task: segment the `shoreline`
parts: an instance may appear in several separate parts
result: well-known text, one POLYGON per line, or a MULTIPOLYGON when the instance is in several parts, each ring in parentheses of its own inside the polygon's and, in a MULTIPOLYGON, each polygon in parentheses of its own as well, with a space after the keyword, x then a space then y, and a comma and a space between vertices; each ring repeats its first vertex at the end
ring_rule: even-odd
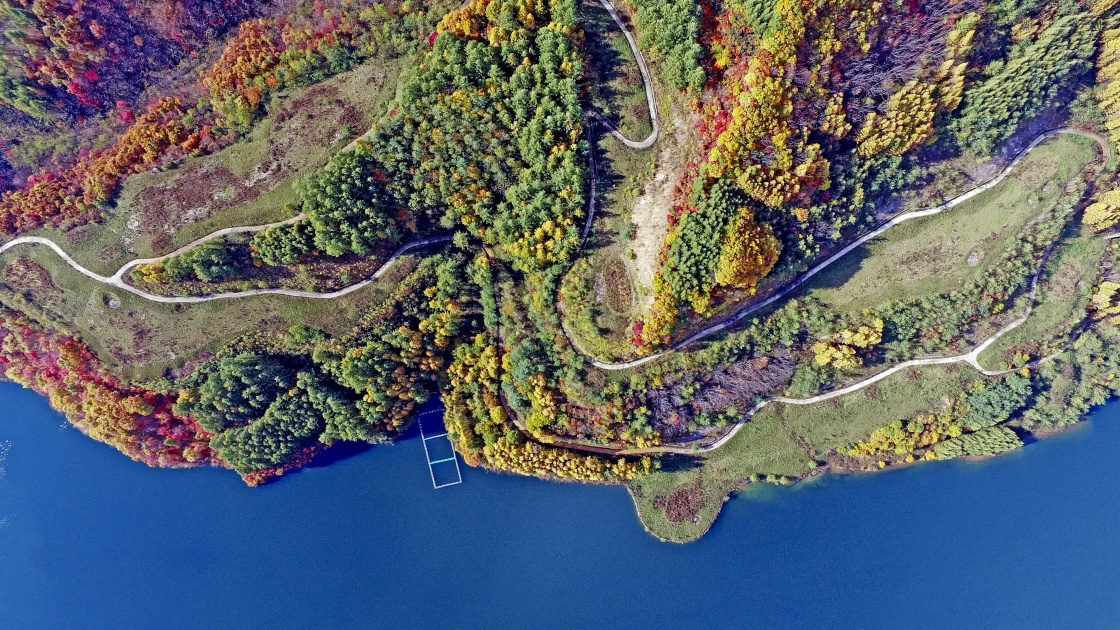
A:
MULTIPOLYGON (((1090 415, 1111 403, 1120 401, 1120 396, 1111 396, 1104 402, 1089 409, 1077 422, 1061 427, 1026 432, 1031 439, 1018 448, 990 455, 974 456, 965 456, 944 460, 939 459, 929 460, 916 459, 912 462, 897 462, 880 469, 836 469, 826 460, 826 464, 802 476, 795 477, 792 484, 770 484, 778 487, 791 489, 816 479, 824 479, 830 476, 845 477, 866 476, 910 469, 919 464, 932 464, 940 462, 961 461, 972 463, 984 463, 995 461, 1013 453, 1023 452, 1032 445, 1048 439, 1084 430, 1088 425, 1090 415)), ((668 538, 652 529, 646 522, 636 497, 630 484, 626 484, 626 489, 633 503, 638 521, 646 532, 662 542, 684 545, 695 542, 708 535, 715 523, 721 516, 727 503, 752 483, 764 483, 747 481, 724 495, 711 520, 697 536, 686 539, 668 538)))

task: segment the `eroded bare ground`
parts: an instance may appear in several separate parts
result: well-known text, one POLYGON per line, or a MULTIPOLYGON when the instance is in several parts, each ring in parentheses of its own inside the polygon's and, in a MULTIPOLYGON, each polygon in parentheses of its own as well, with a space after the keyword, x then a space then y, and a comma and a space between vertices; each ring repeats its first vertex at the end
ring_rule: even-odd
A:
MULTIPOLYGON (((268 140, 268 148, 263 160, 247 173, 239 174, 214 160, 189 163, 182 171, 182 175, 167 184, 146 188, 137 198, 138 212, 130 226, 140 232, 158 230, 157 242, 165 239, 168 243, 175 230, 183 225, 207 219, 223 211, 243 204, 275 188, 294 174, 310 165, 305 163, 306 146, 331 146, 343 125, 356 134, 364 131, 363 115, 343 99, 337 86, 328 83, 315 86, 296 96, 282 99, 276 105, 268 140)), ((153 242, 155 249, 162 249, 167 243, 153 242)))
POLYGON ((664 130, 658 143, 652 150, 657 152, 655 163, 657 171, 634 204, 631 219, 634 229, 630 246, 634 255, 630 262, 632 272, 642 298, 640 306, 643 311, 653 303, 653 279, 658 267, 658 256, 666 235, 669 214, 671 210, 674 190, 684 170, 691 141, 689 131, 692 127, 691 119, 676 102, 670 101, 669 124, 664 130))
MULTIPOLYGON (((130 254, 138 255, 134 242, 149 239, 152 250, 158 252, 171 248, 173 235, 184 226, 202 221, 255 201, 289 182, 292 177, 318 165, 330 155, 329 148, 346 135, 355 136, 366 132, 375 112, 362 110, 362 91, 379 92, 395 77, 385 68, 361 67, 330 80, 280 96, 270 106, 270 114, 247 139, 221 153, 190 161, 148 185, 131 199, 122 198, 122 208, 131 209, 127 222, 119 227, 107 228, 120 232, 119 243, 109 247, 99 258, 103 263, 130 254)), ((85 240, 95 228, 74 230, 67 235, 72 245, 85 240)))

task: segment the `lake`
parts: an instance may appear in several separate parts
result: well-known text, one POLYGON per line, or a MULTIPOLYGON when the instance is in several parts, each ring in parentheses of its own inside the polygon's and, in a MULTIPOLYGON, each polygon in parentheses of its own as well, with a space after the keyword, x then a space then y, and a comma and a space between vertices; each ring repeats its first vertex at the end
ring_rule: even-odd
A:
POLYGON ((1116 453, 1120 452, 1120 404, 1105 406, 1081 427, 993 461, 933 463, 878 474, 829 477, 793 488, 774 488, 732 499, 708 536, 690 545, 663 544, 643 531, 627 493, 621 488, 551 483, 463 468, 464 484, 433 491, 418 434, 391 446, 337 453, 326 463, 250 489, 230 470, 153 470, 79 434, 32 391, 0 383, 0 442, 8 445, 0 492, 0 626, 18 628, 301 628, 432 627, 485 628, 764 627, 768 628, 967 627, 1001 628, 1116 627, 1120 622, 1120 484, 1115 479, 1116 453))

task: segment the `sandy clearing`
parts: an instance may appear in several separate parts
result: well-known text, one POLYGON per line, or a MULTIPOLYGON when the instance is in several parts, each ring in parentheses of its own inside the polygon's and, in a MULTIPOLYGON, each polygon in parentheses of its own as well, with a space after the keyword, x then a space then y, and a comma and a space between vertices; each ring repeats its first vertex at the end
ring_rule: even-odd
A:
POLYGON ((631 219, 634 229, 630 247, 634 253, 630 267, 642 298, 640 305, 643 311, 648 309, 653 300, 653 280, 658 267, 658 257, 666 236, 669 214, 671 210, 674 190, 683 172, 685 157, 683 149, 690 144, 688 119, 673 107, 671 133, 662 135, 663 140, 656 159, 656 174, 646 185, 641 196, 636 201, 632 210, 631 219))

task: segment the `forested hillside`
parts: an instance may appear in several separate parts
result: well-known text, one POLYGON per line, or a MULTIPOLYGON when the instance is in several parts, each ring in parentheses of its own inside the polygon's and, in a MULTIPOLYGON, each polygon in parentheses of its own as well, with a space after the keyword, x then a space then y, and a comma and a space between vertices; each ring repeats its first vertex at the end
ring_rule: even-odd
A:
MULTIPOLYGON (((12 242, 4 257, 1 359, 10 377, 46 393, 85 431, 152 465, 225 464, 256 485, 343 441, 386 442, 402 435, 423 403, 439 395, 452 444, 469 464, 543 477, 630 484, 644 520, 686 538, 711 519, 725 494, 753 480, 783 483, 827 468, 864 469, 923 459, 992 454, 1019 446, 1026 434, 1067 425, 1116 388, 1111 251, 1100 238, 1120 221, 1113 142, 1120 138, 1118 20, 1111 2, 862 1, 511 0, 251 3, 6 2, 0 4, 5 52, 0 70, 0 228, 12 242), (159 378, 127 379, 104 367, 124 356, 110 333, 85 321, 100 308, 109 317, 150 318, 205 342, 162 360, 159 378), (881 415, 808 420, 778 405, 834 409, 849 390, 872 400, 905 398, 881 415), (406 70, 360 113, 346 76, 391 60, 406 70), (143 182, 203 191, 159 214, 143 182), (238 300, 274 299, 255 325, 228 327, 238 300), (164 216, 182 231, 139 246, 134 236, 150 216, 164 216), (284 153, 311 149, 284 139, 294 128, 317 140, 323 158, 309 166, 284 153), (947 371, 926 389, 916 367, 942 364, 977 372, 972 380, 947 371), (639 102, 648 142, 618 130, 639 102), (46 240, 78 254, 64 262, 43 248, 15 249, 46 240), (599 11, 596 29, 620 29, 591 38, 585 17, 599 11), (308 132, 323 111, 338 129, 308 132), (96 297, 86 302, 62 299, 74 286, 96 297), (905 367, 915 372, 904 384, 885 379, 905 367), (338 311, 314 310, 312 302, 338 299, 338 311), (650 287, 635 280, 641 263, 649 262, 650 287), (594 83, 602 80, 632 91, 621 96, 594 83), (291 179, 255 188, 278 171, 291 179)), ((129 341, 141 347, 154 335, 138 324, 129 341)))
POLYGON ((729 1, 724 19, 712 26, 709 88, 696 100, 703 148, 681 186, 656 286, 656 305, 644 322, 641 339, 647 346, 665 343, 681 305, 705 315, 712 300, 752 290, 772 269, 780 251, 780 268, 795 268, 857 229, 875 223, 878 204, 912 180, 924 153, 963 152, 971 156, 989 157, 1026 122, 1073 99, 1074 89, 1087 83, 1097 40, 1098 19, 1080 7, 1030 10, 971 2, 879 3, 802 3, 780 0, 763 11, 729 1), (730 222, 738 215, 761 216, 779 238, 749 237, 754 256, 740 256, 736 273, 715 274, 719 254, 710 250, 718 239, 720 251, 743 250, 744 231, 730 222), (725 207, 716 213, 709 210, 714 202, 725 207), (1007 38, 1006 26, 1018 25, 1007 38))

